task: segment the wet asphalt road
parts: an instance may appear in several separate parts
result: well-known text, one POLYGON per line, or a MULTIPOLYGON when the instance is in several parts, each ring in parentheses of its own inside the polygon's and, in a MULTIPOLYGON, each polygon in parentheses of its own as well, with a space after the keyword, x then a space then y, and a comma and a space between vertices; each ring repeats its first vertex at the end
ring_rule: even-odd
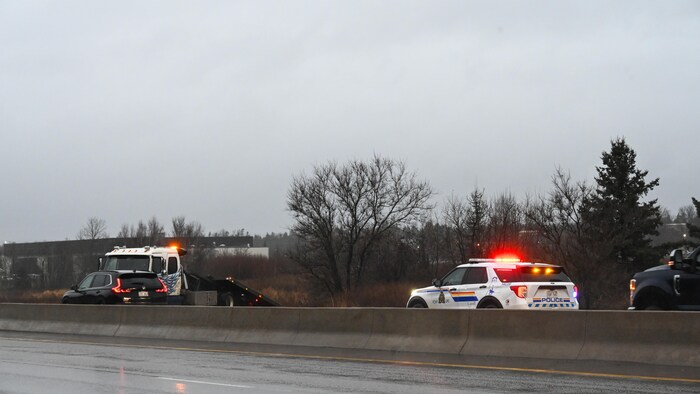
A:
POLYGON ((700 392, 700 384, 692 383, 565 375, 526 372, 429 366, 412 366, 395 363, 367 363, 317 358, 253 355, 230 352, 201 351, 70 343, 32 339, 0 338, 0 392, 5 393, 241 393, 319 393, 324 392, 449 393, 468 392, 481 393, 504 392, 528 392, 587 393, 616 392, 621 393, 700 392))

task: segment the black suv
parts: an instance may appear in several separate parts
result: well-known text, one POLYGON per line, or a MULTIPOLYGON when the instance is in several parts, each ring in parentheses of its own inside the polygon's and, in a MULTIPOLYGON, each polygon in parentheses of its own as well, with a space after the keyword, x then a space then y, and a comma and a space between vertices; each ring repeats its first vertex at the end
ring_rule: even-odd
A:
POLYGON ((682 250, 678 249, 673 251, 668 265, 657 266, 636 274, 630 282, 630 309, 642 310, 649 309, 700 310, 700 246, 684 258, 682 250))
POLYGON ((89 274, 79 284, 74 286, 63 295, 61 302, 66 304, 167 304, 167 287, 158 277, 155 273, 142 271, 100 271, 89 274))

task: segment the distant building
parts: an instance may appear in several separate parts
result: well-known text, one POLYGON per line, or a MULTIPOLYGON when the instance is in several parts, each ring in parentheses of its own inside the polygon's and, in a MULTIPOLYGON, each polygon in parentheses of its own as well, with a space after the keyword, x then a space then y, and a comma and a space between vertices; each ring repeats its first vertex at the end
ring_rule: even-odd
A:
POLYGON ((248 256, 269 258, 269 247, 234 247, 218 246, 213 249, 214 256, 248 256))
MULTIPOLYGON (((138 247, 146 246, 149 244, 137 238, 106 238, 91 240, 76 240, 22 243, 7 243, 3 245, 0 261, 0 288, 16 287, 35 288, 43 288, 66 287, 77 282, 85 273, 95 271, 98 266, 98 257, 112 250, 115 246, 138 247)), ((196 245, 179 245, 187 240, 165 237, 158 246, 177 245, 186 249, 194 247, 202 247, 211 248, 218 253, 236 252, 240 254, 263 255, 268 256, 267 248, 250 248, 253 242, 253 236, 232 236, 228 237, 201 237, 196 240, 196 245)))
POLYGON ((684 242, 688 242, 697 244, 700 243, 700 239, 694 238, 690 238, 688 234, 688 228, 686 223, 669 223, 661 225, 657 228, 659 235, 652 237, 652 246, 659 246, 665 244, 684 242))

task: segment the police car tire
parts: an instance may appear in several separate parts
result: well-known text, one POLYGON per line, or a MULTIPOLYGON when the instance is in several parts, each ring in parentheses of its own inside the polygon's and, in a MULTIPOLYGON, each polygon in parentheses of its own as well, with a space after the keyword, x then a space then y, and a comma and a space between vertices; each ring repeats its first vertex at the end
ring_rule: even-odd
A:
POLYGON ((416 301, 412 301, 409 307, 412 308, 428 308, 427 304, 423 301, 421 300, 414 300, 416 301))
POLYGON ((499 302, 495 299, 487 299, 480 302, 478 306, 477 304, 477 309, 502 309, 502 307, 499 302))

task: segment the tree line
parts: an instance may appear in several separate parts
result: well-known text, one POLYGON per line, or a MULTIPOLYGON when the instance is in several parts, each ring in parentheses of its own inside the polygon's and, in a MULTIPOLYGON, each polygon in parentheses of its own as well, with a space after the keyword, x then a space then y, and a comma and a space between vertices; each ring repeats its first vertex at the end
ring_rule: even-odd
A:
MULTIPOLYGON (((670 213, 660 207, 655 199, 648 199, 648 194, 659 185, 659 178, 648 179, 648 172, 637 168, 635 152, 622 137, 611 141, 610 150, 602 153, 594 183, 573 180, 566 170, 557 167, 552 176, 550 190, 546 193, 519 200, 507 192, 488 199, 485 190, 476 188, 466 196, 449 196, 438 210, 432 203, 433 192, 428 182, 420 179, 401 162, 377 156, 368 161, 353 160, 343 164, 331 162, 314 167, 312 173, 298 175, 292 181, 287 198, 287 207, 295 220, 291 230, 300 240, 289 255, 320 288, 331 294, 346 294, 360 288, 387 282, 427 279, 473 257, 489 257, 501 252, 517 253, 527 259, 562 265, 579 287, 581 305, 585 308, 622 308, 626 300, 627 282, 634 272, 658 264, 668 245, 655 248, 649 243, 662 222, 670 220, 670 213)), ((699 237, 696 224, 700 213, 698 201, 692 198, 693 206, 681 209, 675 219, 688 221, 690 237, 699 237)))
MULTIPOLYGON (((585 308, 620 308, 626 302, 627 282, 633 273, 658 264, 671 247, 687 245, 700 238, 700 202, 691 197, 692 204, 681 208, 674 217, 647 195, 661 183, 658 178, 648 179, 648 171, 637 168, 635 152, 622 137, 611 141, 610 149, 602 153, 594 181, 574 180, 566 170, 557 167, 552 174, 550 191, 520 199, 507 192, 488 197, 486 190, 476 187, 466 196, 450 195, 438 206, 433 202, 434 192, 428 182, 419 178, 404 162, 376 156, 367 161, 353 160, 344 163, 330 162, 315 166, 309 174, 299 174, 292 179, 287 196, 287 208, 294 220, 289 233, 253 237, 259 246, 275 245, 315 287, 314 291, 327 293, 332 296, 343 295, 389 282, 425 283, 473 257, 488 257, 505 252, 518 254, 525 259, 561 264, 579 287, 581 305, 585 308), (661 223, 687 223, 688 238, 676 244, 653 247, 650 242, 661 223)), ((166 234, 163 224, 154 217, 146 221, 121 226, 117 238, 134 238, 144 245, 158 245, 166 234)), ((168 235, 181 240, 181 245, 193 245, 204 235, 203 225, 180 216, 172 219, 168 235)), ((78 234, 79 239, 107 238, 106 223, 98 218, 90 218, 78 234)), ((249 235, 244 229, 231 231, 221 230, 208 236, 249 235)))

